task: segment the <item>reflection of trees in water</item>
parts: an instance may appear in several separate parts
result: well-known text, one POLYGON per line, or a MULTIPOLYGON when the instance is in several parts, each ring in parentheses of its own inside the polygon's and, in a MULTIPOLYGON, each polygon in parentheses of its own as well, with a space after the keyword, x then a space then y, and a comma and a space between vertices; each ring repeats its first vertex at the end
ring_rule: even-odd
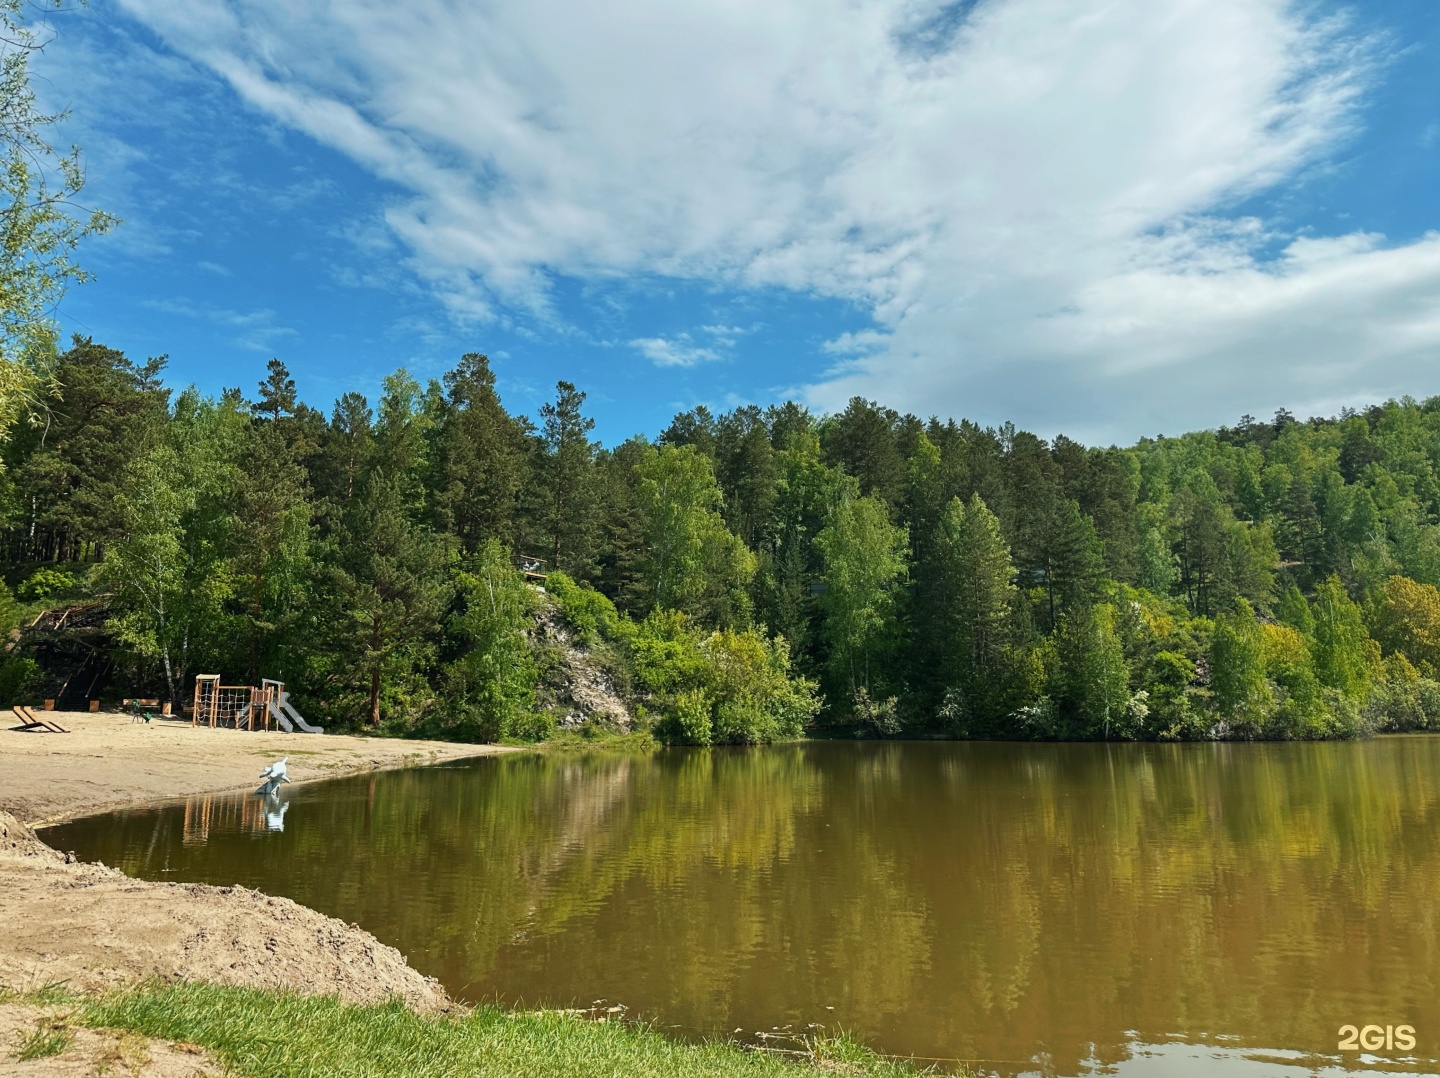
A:
POLYGON ((633 770, 624 809, 570 854, 548 878, 524 942, 502 953, 494 983, 548 985, 552 993, 592 993, 667 1001, 666 1017, 699 1025, 731 1013, 758 989, 769 995, 777 983, 833 984, 838 973, 903 1007, 913 972, 923 961, 924 914, 898 881, 887 850, 876 845, 874 829, 847 834, 823 827, 823 775, 808 763, 804 748, 792 746, 759 753, 728 750, 674 752, 633 770), (832 857, 854 869, 843 881, 827 887, 790 868, 824 855, 828 843, 832 857), (568 931, 585 941, 582 947, 558 942, 564 957, 536 940, 568 931), (875 934, 875 910, 889 911, 889 936, 875 934))
POLYGON ((183 863, 185 877, 263 886, 371 928, 460 992, 559 1003, 608 996, 695 1028, 833 1018, 899 1052, 1019 1060, 1045 1049, 1063 1074, 1095 1044, 1102 1060, 1123 1056, 1127 1029, 1152 1039, 1175 1033, 1232 1033, 1266 1046, 1329 1051, 1342 1021, 1408 1022, 1420 1029, 1440 1029, 1440 958, 1434 897, 1440 884, 1440 739, 1400 738, 1357 744, 1195 745, 810 744, 755 750, 685 750, 638 758, 517 756, 461 768, 385 774, 307 789, 283 836, 210 827, 208 844, 185 848, 181 820, 112 842, 103 827, 77 849, 146 876, 183 863))
MULTIPOLYGON (((1112 1053, 1128 1029, 1156 1039, 1175 1032, 1231 1032, 1277 1046, 1333 1051, 1335 1013, 1386 1013, 1386 1021, 1438 1022, 1433 896, 1440 873, 1436 778, 1440 741, 1386 741, 1361 745, 1040 747, 1018 754, 997 746, 958 755, 944 776, 957 804, 967 805, 965 824, 932 839, 980 870, 971 889, 936 907, 934 968, 952 970, 965 1006, 954 1008, 945 1036, 961 1039, 975 1056, 1001 1053, 1017 1029, 1030 1029, 1060 1056, 1064 1048, 1109 1031, 1112 1053), (984 962, 988 935, 1009 928, 1023 938, 1038 925, 1032 972, 1018 959, 1006 972, 984 962), (996 971, 1013 994, 998 998, 989 977, 965 978, 970 968, 996 971), (1014 1008, 996 1005, 1001 998, 1019 999, 1014 1008)), ((935 883, 922 871, 914 886, 929 891, 935 883)))

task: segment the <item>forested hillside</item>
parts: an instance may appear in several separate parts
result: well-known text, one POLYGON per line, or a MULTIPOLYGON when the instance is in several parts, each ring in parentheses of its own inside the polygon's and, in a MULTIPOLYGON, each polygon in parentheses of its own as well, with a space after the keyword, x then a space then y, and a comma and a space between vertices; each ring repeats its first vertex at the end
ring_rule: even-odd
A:
POLYGON ((4 619, 16 632, 0 675, 1 704, 53 693, 67 654, 64 609, 88 629, 86 663, 103 665, 105 693, 188 699, 196 672, 220 672, 235 683, 280 676, 305 710, 329 724, 468 738, 544 737, 557 719, 537 690, 553 661, 532 631, 542 597, 515 568, 517 554, 545 561, 545 591, 650 729, 671 742, 749 742, 819 733, 836 735, 1151 739, 1332 737, 1440 725, 1440 397, 1304 421, 1288 415, 1114 449, 896 412, 857 398, 839 415, 815 416, 796 404, 681 413, 661 434, 605 448, 592 441, 582 392, 566 382, 532 420, 505 411, 486 357, 468 354, 441 380, 422 385, 401 370, 387 379, 379 401, 348 392, 325 411, 301 402, 286 368, 275 360, 252 398, 237 388, 216 399, 164 386, 162 359, 140 363, 79 337, 50 370, 50 391, 4 445, 4 619))

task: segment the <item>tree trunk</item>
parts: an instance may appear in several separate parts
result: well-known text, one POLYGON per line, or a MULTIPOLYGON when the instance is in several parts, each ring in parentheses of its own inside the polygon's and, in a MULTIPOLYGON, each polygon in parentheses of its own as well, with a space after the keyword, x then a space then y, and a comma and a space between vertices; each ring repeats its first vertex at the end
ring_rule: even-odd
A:
POLYGON ((372 634, 371 649, 374 657, 371 674, 370 697, 370 724, 377 727, 380 722, 381 661, 379 655, 380 635, 380 620, 377 618, 372 621, 372 634))
POLYGON ((172 706, 177 702, 175 678, 168 648, 163 648, 163 662, 167 684, 167 688, 172 706))

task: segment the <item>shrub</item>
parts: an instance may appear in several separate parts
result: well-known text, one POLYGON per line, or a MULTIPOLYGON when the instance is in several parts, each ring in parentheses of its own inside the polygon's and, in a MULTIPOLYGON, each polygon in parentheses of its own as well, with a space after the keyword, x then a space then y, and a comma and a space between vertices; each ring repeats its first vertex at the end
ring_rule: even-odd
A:
POLYGON ((768 638, 755 631, 720 630, 704 638, 681 612, 655 610, 641 623, 628 628, 627 643, 636 685, 647 694, 664 717, 656 732, 665 741, 698 744, 720 743, 751 744, 798 737, 820 706, 815 684, 791 675, 788 647, 782 638, 768 638))
POLYGON ((649 614, 642 623, 627 625, 626 642, 637 687, 643 692, 666 695, 705 685, 706 680, 706 659, 700 649, 700 636, 690 625, 688 618, 679 611, 656 609, 649 614))
POLYGON ((852 695, 853 714, 858 722, 881 736, 893 736, 901 730, 901 723, 897 713, 897 698, 893 696, 882 698, 872 698, 866 688, 862 686, 856 689, 852 695))
POLYGON ((25 692, 41 672, 34 659, 10 657, 0 661, 0 705, 17 703, 22 700, 25 692))
POLYGON ((543 741, 554 735, 557 725, 555 716, 551 711, 531 711, 520 713, 512 717, 502 734, 516 740, 531 742, 543 741))
POLYGON ((1373 684, 1364 711, 1364 719, 1368 725, 1381 732, 1440 731, 1440 682, 1420 675, 1402 653, 1397 653, 1384 660, 1385 678, 1373 684))
POLYGON ((756 743, 800 737, 807 722, 820 710, 816 686, 804 678, 791 678, 788 648, 783 638, 769 639, 757 632, 724 630, 711 635, 700 647, 708 663, 708 683, 716 699, 715 740, 724 743, 756 743))
POLYGON ((17 590, 18 597, 26 601, 38 601, 47 599, 55 595, 68 592, 76 587, 76 578, 71 572, 42 566, 21 584, 17 590))
POLYGON ((563 616, 585 646, 592 647, 602 640, 612 639, 616 635, 620 621, 620 616, 611 602, 605 595, 586 586, 578 584, 564 573, 556 572, 547 576, 545 589, 556 601, 563 616))
POLYGON ((713 733, 712 714, 714 702, 703 689, 698 689, 677 694, 668 722, 662 728, 662 736, 669 734, 668 740, 697 745, 709 745, 712 741, 713 733))

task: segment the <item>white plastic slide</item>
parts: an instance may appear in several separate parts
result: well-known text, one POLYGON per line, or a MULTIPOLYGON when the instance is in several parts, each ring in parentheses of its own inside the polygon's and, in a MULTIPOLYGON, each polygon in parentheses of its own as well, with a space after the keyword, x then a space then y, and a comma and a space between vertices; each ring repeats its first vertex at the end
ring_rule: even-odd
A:
POLYGON ((278 727, 285 732, 295 732, 293 725, 285 714, 278 709, 273 701, 268 704, 268 709, 271 716, 276 722, 278 727))
POLYGON ((272 700, 269 706, 270 713, 281 729, 287 732, 299 732, 318 734, 323 734, 323 728, 311 725, 288 703, 288 692, 281 691, 278 695, 278 700, 272 700))

